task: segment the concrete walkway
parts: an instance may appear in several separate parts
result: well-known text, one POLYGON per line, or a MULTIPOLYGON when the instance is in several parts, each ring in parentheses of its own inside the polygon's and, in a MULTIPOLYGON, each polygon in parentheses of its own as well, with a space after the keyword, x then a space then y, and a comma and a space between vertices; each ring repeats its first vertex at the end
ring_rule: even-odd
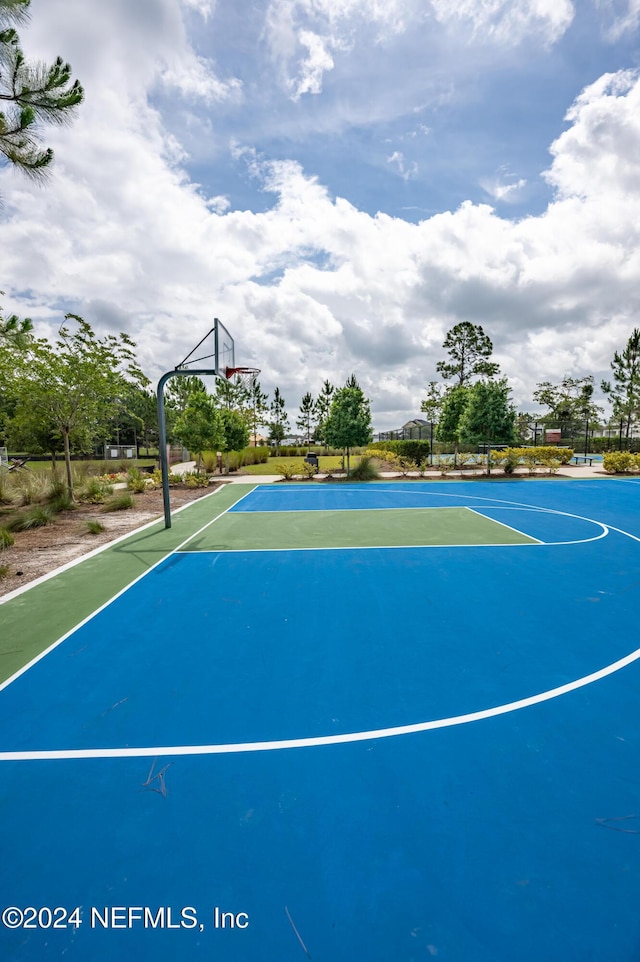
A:
MULTIPOLYGON (((604 472, 601 461, 590 465, 562 465, 554 476, 575 479, 593 479, 614 477, 604 472)), ((268 475, 233 474, 227 475, 214 475, 215 480, 224 480, 229 483, 240 484, 271 483, 282 481, 282 476, 278 474, 268 475)), ((448 472, 445 479, 436 472, 430 472, 423 480, 471 479, 481 476, 466 470, 448 472)), ((195 470, 196 461, 191 461, 171 466, 171 473, 182 474, 195 470)), ((400 475, 396 472, 381 472, 381 479, 399 479, 400 475)), ((515 473, 520 476, 529 477, 528 469, 520 468, 515 473)), ((490 477, 499 478, 503 477, 500 470, 496 468, 490 477)), ((546 477, 550 475, 541 472, 531 477, 546 477)), ((318 474, 315 479, 320 480, 326 478, 325 474, 318 474)), ((409 478, 419 477, 416 473, 410 474, 409 478)))

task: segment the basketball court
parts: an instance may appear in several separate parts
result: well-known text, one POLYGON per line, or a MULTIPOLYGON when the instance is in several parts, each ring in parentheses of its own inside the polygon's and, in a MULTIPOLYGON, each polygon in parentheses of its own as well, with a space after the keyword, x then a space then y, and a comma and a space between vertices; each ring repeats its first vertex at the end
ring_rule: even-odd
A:
POLYGON ((637 960, 640 949, 640 814, 638 798, 640 652, 635 627, 640 569, 640 482, 618 480, 548 480, 227 486, 174 515, 171 529, 155 524, 1 604, 0 779, 3 872, 0 941, 2 960, 222 959, 238 962, 260 959, 469 960, 476 962, 585 959, 637 960))

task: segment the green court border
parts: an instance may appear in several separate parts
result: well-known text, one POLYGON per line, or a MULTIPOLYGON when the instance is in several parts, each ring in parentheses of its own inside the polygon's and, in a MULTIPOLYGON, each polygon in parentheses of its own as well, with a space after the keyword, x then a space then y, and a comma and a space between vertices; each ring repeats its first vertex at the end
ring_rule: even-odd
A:
POLYGON ((257 486, 253 484, 225 484, 209 494, 177 510, 173 515, 173 526, 167 530, 160 518, 113 542, 107 544, 89 556, 84 555, 23 589, 0 600, 0 683, 5 681, 115 597, 195 534, 218 514, 225 511, 257 486))

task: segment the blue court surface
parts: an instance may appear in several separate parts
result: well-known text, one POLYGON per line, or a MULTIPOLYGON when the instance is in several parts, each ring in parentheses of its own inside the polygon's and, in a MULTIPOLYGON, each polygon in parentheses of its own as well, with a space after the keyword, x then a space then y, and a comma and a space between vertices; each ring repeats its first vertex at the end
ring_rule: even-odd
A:
POLYGON ((491 520, 508 540, 502 543, 195 551, 199 538, 175 551, 0 690, 0 793, 2 888, 0 958, 5 962, 168 960, 379 962, 551 962, 640 960, 640 672, 637 622, 640 591, 640 482, 615 480, 261 485, 239 499, 225 515, 251 515, 249 526, 270 513, 314 512, 366 512, 369 525, 376 511, 458 508, 491 520))

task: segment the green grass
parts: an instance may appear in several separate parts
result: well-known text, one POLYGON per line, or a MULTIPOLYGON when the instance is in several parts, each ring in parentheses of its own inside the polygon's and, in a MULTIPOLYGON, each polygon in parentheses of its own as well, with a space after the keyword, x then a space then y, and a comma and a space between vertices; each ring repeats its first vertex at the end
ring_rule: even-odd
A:
MULTIPOLYGON (((107 471, 119 471, 124 464, 128 468, 134 467, 153 466, 157 464, 157 459, 151 458, 142 458, 137 460, 124 462, 118 461, 90 460, 72 461, 72 470, 80 469, 92 474, 101 474, 107 471)), ((43 474, 52 472, 51 460, 45 461, 28 461, 25 469, 35 474, 43 474)), ((63 458, 59 458, 56 462, 57 473, 60 477, 64 477, 65 467, 63 458)), ((12 472, 13 476, 24 475, 27 471, 12 472)))
MULTIPOLYGON (((301 456, 299 457, 270 457, 267 463, 243 466, 241 470, 242 474, 259 475, 278 475, 277 466, 286 463, 297 462, 302 463, 305 457, 301 456)), ((342 458, 339 456, 319 456, 319 473, 326 473, 330 470, 336 470, 340 468, 342 464, 342 458)), ((351 456, 351 466, 353 467, 359 462, 359 457, 351 456)))

